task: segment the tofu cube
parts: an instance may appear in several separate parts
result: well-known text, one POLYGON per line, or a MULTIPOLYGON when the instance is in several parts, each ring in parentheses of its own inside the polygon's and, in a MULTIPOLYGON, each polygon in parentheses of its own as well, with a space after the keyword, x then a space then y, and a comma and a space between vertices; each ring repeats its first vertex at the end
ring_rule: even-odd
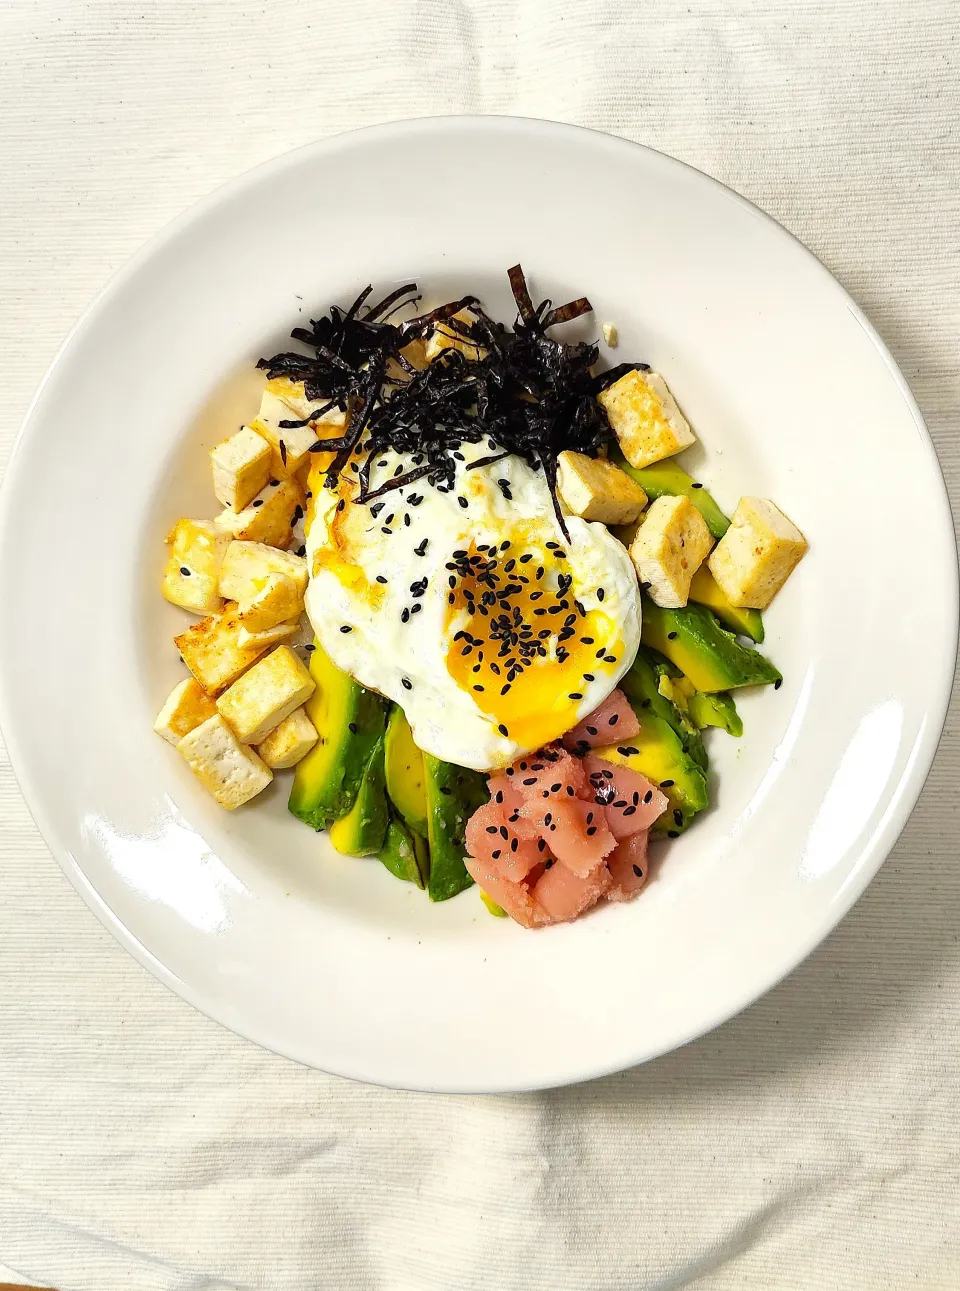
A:
POLYGON ((267 382, 253 429, 272 445, 272 471, 279 479, 295 475, 308 461, 310 448, 318 439, 339 438, 345 433, 349 415, 335 407, 303 427, 280 427, 282 420, 302 420, 314 410, 322 408, 327 401, 306 399, 303 383, 295 383, 284 378, 278 378, 267 382))
POLYGON ((229 543, 222 563, 219 588, 222 596, 245 605, 253 601, 272 575, 281 575, 294 583, 301 606, 308 579, 308 570, 305 558, 258 542, 238 540, 229 543))
POLYGON ((302 591, 293 579, 282 573, 269 573, 249 599, 239 599, 237 612, 245 630, 254 633, 273 628, 300 615, 304 607, 302 591))
POLYGON ((808 549, 807 541, 799 530, 768 498, 742 497, 739 502, 730 526, 710 557, 709 568, 722 592, 733 605, 741 608, 766 609, 808 549))
POLYGON ((168 696, 155 721, 154 730, 170 743, 175 745, 187 734, 216 713, 216 706, 194 677, 189 677, 178 684, 168 696))
POLYGON ((671 456, 696 442, 696 438, 672 396, 662 376, 652 371, 634 371, 626 374, 598 396, 628 462, 637 469, 671 456))
MULTIPOLYGON (((428 363, 447 350, 456 350, 464 354, 466 358, 476 361, 486 356, 487 351, 485 347, 474 344, 456 329, 445 322, 439 322, 428 335, 425 350, 425 357, 428 363)), ((456 321, 468 325, 476 321, 467 310, 463 310, 453 316, 456 321)))
POLYGON ((244 427, 210 451, 215 495, 222 505, 237 511, 244 509, 264 488, 271 477, 272 447, 266 440, 249 427, 244 427))
POLYGON ((296 709, 277 726, 260 745, 257 751, 265 763, 273 770, 287 769, 296 765, 316 744, 319 734, 303 706, 296 709))
POLYGON ((238 641, 241 646, 256 645, 263 647, 269 647, 291 639, 299 633, 301 625, 299 620, 294 620, 275 625, 261 630, 252 630, 241 624, 238 636, 238 641))
POLYGON ((702 516, 695 506, 684 496, 663 496, 651 504, 629 551, 641 582, 646 585, 648 594, 656 605, 667 608, 681 608, 687 604, 692 578, 712 547, 713 539, 702 516))
POLYGON ((269 644, 250 643, 243 645, 238 638, 241 628, 235 604, 228 604, 222 615, 203 618, 173 639, 186 665, 203 689, 214 697, 229 686, 260 658, 269 644))
POLYGON ((217 709, 243 744, 258 744, 291 713, 312 695, 315 684, 308 670, 294 652, 282 644, 242 676, 217 699, 217 709))
POLYGON ((218 612, 222 606, 219 584, 220 571, 229 539, 214 523, 198 520, 180 519, 167 539, 171 549, 162 579, 162 592, 166 599, 174 604, 191 611, 203 614, 218 612))
POLYGON ((558 491, 562 502, 567 511, 588 521, 595 521, 608 525, 629 524, 636 520, 647 503, 647 496, 643 489, 615 464, 603 458, 594 459, 570 450, 560 453, 558 460, 558 491))
POLYGON ((177 748, 199 780, 221 806, 228 810, 234 810, 258 794, 270 784, 273 778, 272 772, 254 751, 240 743, 231 729, 219 714, 215 714, 178 741, 177 748))
POLYGON ((290 545, 294 526, 303 514, 305 494, 298 480, 290 478, 271 483, 245 508, 238 512, 231 508, 225 508, 214 522, 218 529, 237 539, 259 542, 284 550, 290 545))

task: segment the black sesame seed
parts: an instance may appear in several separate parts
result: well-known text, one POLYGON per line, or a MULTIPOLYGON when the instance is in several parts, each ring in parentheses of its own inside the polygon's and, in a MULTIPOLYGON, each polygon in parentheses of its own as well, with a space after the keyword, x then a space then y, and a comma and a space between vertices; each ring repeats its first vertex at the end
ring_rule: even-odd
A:
POLYGON ((636 877, 641 878, 643 877, 643 873, 642 869, 639 865, 635 864, 632 867, 634 873, 636 877))
POLYGON ((518 840, 515 836, 511 841, 510 848, 513 853, 517 852, 518 848, 518 840))
POLYGON ((452 794, 452 790, 447 786, 439 786, 439 792, 445 796, 449 796, 452 794))
POLYGON ((381 584, 385 585, 389 582, 386 577, 382 575, 376 576, 376 581, 381 584))
POLYGON ((180 572, 182 576, 187 577, 191 576, 191 570, 185 566, 180 566, 180 572))
POLYGON ((668 830, 666 835, 670 838, 675 838, 679 837, 679 832, 676 830, 668 830))
POLYGON ((461 495, 458 495, 457 500, 459 505, 465 510, 468 506, 468 502, 466 498, 461 495))
POLYGON ((412 684, 408 678, 402 678, 401 681, 402 686, 407 690, 412 690, 412 684))
POLYGON ((504 737, 508 736, 508 728, 502 723, 498 725, 498 730, 504 737))
POLYGON ((306 557, 306 544, 300 546, 297 550, 296 554, 301 557, 306 557))
POLYGON ((493 826, 486 827, 486 832, 489 834, 497 834, 498 830, 498 826, 493 826))
POLYGON ((586 829, 586 833, 588 837, 594 836, 597 832, 597 826, 590 826, 586 829))
POLYGON ((678 808, 673 811, 673 818, 675 823, 678 827, 682 827, 684 820, 682 813, 678 808))
POLYGON ((669 788, 674 786, 675 782, 673 779, 667 779, 660 782, 660 788, 663 789, 669 788))
POLYGON ((597 589, 597 599, 602 602, 605 598, 605 590, 602 586, 597 589))
POLYGON ((617 752, 626 758, 638 754, 639 750, 633 746, 619 746, 617 752))
POLYGON ((350 733, 355 735, 358 734, 358 727, 356 723, 350 722, 348 726, 350 733))
POLYGON ((693 482, 691 486, 694 489, 700 489, 703 487, 702 483, 697 482, 693 482))
POLYGON ((598 728, 591 726, 587 726, 585 729, 589 735, 594 736, 598 735, 598 728))
POLYGON ((675 630, 667 633, 667 638, 672 640, 677 638, 678 634, 675 630))
POLYGON ((648 790, 643 797, 643 802, 648 805, 652 800, 652 790, 648 790))
POLYGON ((410 611, 408 607, 404 607, 402 611, 400 616, 401 622, 405 624, 409 621, 410 615, 410 611))
POLYGON ((583 679, 588 682, 593 682, 595 679, 595 675, 590 673, 583 673, 583 679))
POLYGON ((500 834, 504 840, 509 840, 509 833, 505 826, 500 826, 499 830, 500 834))
POLYGON ((491 854, 492 859, 496 860, 500 858, 502 854, 501 849, 493 850, 491 854))
POLYGON ((342 513, 345 510, 346 504, 345 500, 342 498, 338 501, 336 509, 338 513, 342 513))
POLYGON ((614 714, 609 718, 608 725, 613 726, 617 724, 619 720, 619 714, 614 714))
POLYGON ((629 816, 634 815, 637 809, 636 806, 630 805, 624 808, 622 814, 625 816, 629 816))
POLYGON ((783 682, 782 678, 778 678, 774 683, 774 689, 778 690, 782 687, 783 682))
POLYGON ((255 499, 252 504, 253 508, 257 508, 263 505, 263 499, 255 499))
POLYGON ((344 624, 346 625, 341 625, 340 629, 340 633, 347 634, 353 631, 352 626, 344 624))
POLYGON ((580 700, 583 698, 583 694, 579 692, 571 692, 568 697, 572 700, 580 700))
POLYGON ((472 689, 476 692, 484 692, 485 687, 481 684, 475 684, 472 689))
POLYGON ((308 653, 313 652, 317 647, 311 643, 304 645, 304 651, 308 653))
MULTIPOLYGON (((555 863, 555 860, 552 858, 545 861, 544 866, 545 870, 551 869, 555 863)), ((542 839, 538 841, 542 843, 545 849, 545 845, 546 846, 542 839)))

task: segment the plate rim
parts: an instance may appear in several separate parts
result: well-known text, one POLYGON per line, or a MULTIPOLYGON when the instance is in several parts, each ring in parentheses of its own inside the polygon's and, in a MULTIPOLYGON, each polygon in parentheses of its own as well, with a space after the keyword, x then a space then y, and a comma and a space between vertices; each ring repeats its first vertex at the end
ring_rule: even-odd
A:
MULTIPOLYGON (((276 155, 224 181, 158 229, 110 275, 67 332, 40 379, 12 443, 0 490, 0 549, 7 528, 24 445, 40 398, 65 355, 95 322, 117 292, 166 244, 220 203, 305 158, 349 146, 353 138, 379 136, 386 140, 424 129, 529 132, 532 138, 540 134, 589 136, 597 146, 623 152, 641 150, 714 186, 723 196, 772 225, 807 256, 824 282, 840 295, 888 371, 913 422, 940 489, 936 509, 944 534, 943 559, 953 558, 940 616, 946 643, 943 674, 939 679, 940 714, 919 737, 916 756, 885 799, 900 799, 881 829, 861 850, 850 880, 829 910, 819 931, 807 938, 788 964, 746 991, 718 1019, 685 1033, 679 1041, 650 1052, 637 1043, 629 1061, 567 1071, 555 1080, 472 1085, 469 1081, 455 1086, 393 1081, 366 1072, 316 1068, 342 1077, 385 1087, 432 1092, 493 1093, 528 1092, 570 1085, 615 1074, 687 1045, 737 1016, 791 974, 835 930, 872 881, 895 846, 920 797, 937 753, 948 713, 957 661, 960 617, 960 577, 950 495, 934 444, 917 402, 892 353, 849 292, 812 250, 773 216, 719 180, 692 165, 648 145, 587 126, 524 115, 443 114, 404 118, 342 131, 276 155)), ((260 1047, 301 1065, 313 1065, 260 1039, 253 1039, 217 1015, 215 1002, 159 961, 106 903, 84 874, 47 812, 44 793, 29 771, 19 737, 11 727, 6 675, 0 659, 0 722, 16 782, 43 840, 81 898, 124 949, 166 986, 211 1020, 260 1047)))

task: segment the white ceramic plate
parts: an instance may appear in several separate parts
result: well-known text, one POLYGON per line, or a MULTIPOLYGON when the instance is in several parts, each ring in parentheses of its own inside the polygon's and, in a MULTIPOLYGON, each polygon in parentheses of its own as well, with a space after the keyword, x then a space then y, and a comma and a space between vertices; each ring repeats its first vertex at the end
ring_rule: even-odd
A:
POLYGON ((641 147, 570 127, 511 119, 436 119, 365 130, 290 154, 227 185, 154 240, 105 290, 62 349, 38 393, 8 470, 0 525, 0 658, 3 726, 26 797, 50 845, 85 900, 136 958, 198 1008, 260 1044, 329 1071, 396 1086, 455 1091, 515 1090, 572 1082, 647 1060, 720 1023, 778 981, 827 934, 867 885, 901 830, 929 768, 944 717, 957 640, 956 555, 943 484, 928 435, 900 373, 863 315, 814 257, 763 213, 699 172, 641 147), (257 406, 251 363, 281 346, 292 324, 372 280, 381 289, 415 276, 432 296, 478 289, 495 315, 511 317, 504 270, 519 259, 540 296, 590 295, 600 320, 619 325, 622 358, 647 360, 664 372, 703 441, 687 458, 728 509, 742 493, 771 495, 811 538, 811 552, 767 617, 767 649, 787 678, 782 689, 743 698, 744 739, 710 739, 716 807, 670 848, 660 872, 635 905, 606 908, 576 924, 533 934, 485 914, 475 891, 439 907, 371 862, 344 859, 285 812, 286 782, 235 816, 219 811, 150 723, 181 668, 171 638, 185 618, 157 594, 165 531, 180 514, 213 514, 206 450, 257 406))

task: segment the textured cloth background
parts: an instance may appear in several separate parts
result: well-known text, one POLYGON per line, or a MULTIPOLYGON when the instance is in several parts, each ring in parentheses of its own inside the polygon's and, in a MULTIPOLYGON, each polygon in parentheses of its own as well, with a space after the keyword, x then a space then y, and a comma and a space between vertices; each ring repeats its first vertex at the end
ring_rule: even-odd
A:
MULTIPOLYGON (((856 910, 811 961, 747 1013, 688 1049, 615 1079, 538 1097, 448 1098, 389 1093, 322 1076, 261 1052, 188 1009, 121 951, 67 885, 32 824, 7 763, 0 763, 0 1276, 80 1291, 264 1288, 381 1291, 651 1291, 655 1288, 957 1288, 960 1284, 960 727, 955 709, 928 787, 895 853, 856 910)), ((648 143, 715 175, 772 213, 820 255, 871 316, 912 383, 957 496, 960 485, 960 15, 955 0, 711 0, 321 0, 3 0, 0 4, 0 271, 0 460, 59 341, 101 284, 154 230, 225 179, 292 146, 360 124, 435 112, 510 112, 590 124, 648 143)), ((890 613, 924 613, 892 587, 890 613)))

